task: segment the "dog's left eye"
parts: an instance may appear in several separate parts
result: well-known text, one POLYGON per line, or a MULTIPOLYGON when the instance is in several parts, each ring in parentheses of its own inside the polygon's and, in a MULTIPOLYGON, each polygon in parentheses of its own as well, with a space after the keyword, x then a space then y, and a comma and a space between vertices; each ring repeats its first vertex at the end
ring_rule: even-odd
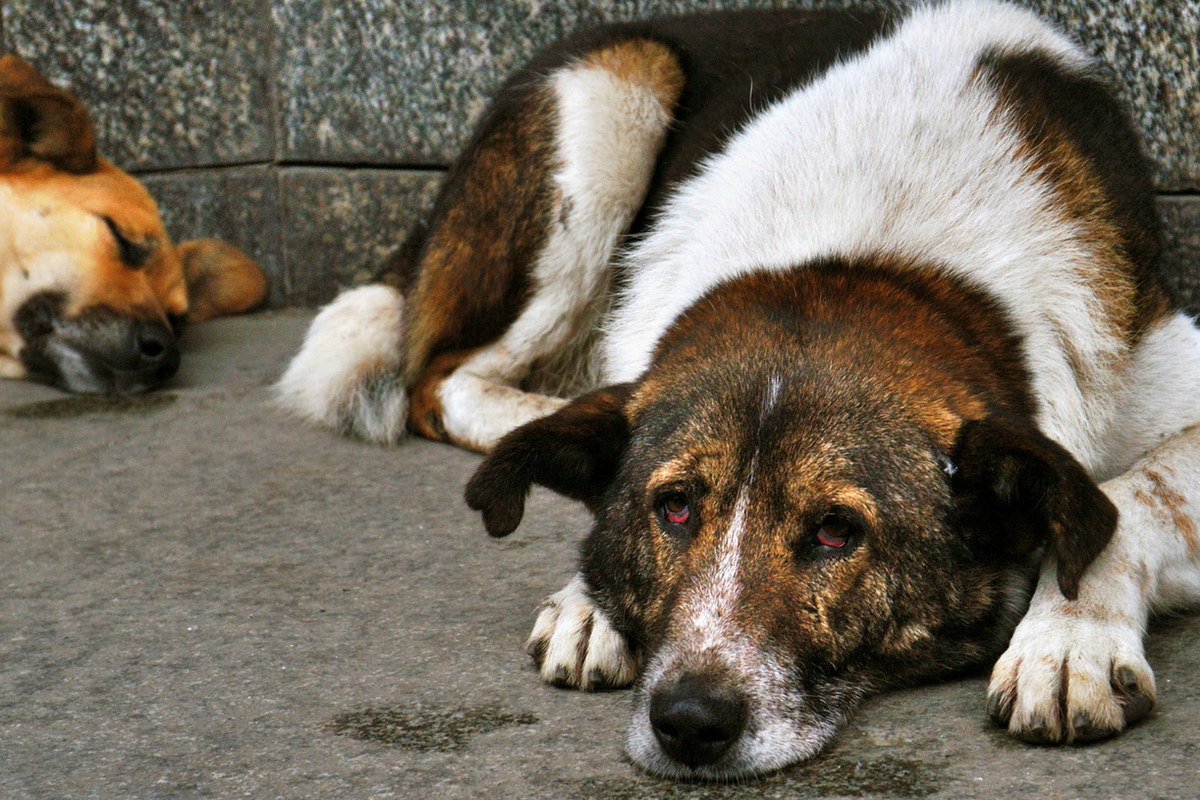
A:
POLYGON ((102 217, 105 223, 117 244, 119 257, 122 263, 129 267, 136 268, 143 266, 148 258, 153 248, 151 244, 133 241, 124 234, 110 217, 102 217))
POLYGON ((816 555, 838 555, 846 553, 853 548, 857 529, 853 522, 841 516, 832 514, 824 517, 813 533, 813 549, 816 555))

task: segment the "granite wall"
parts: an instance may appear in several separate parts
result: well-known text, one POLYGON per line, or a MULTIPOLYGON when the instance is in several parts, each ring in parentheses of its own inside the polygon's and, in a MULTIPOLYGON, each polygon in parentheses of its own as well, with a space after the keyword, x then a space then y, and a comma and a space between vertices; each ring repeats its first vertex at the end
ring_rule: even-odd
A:
MULTIPOLYGON (((446 168, 499 80, 540 46, 583 24, 701 8, 792 5, 833 7, 851 2, 728 0, 240 0, 0 0, 4 41, 54 80, 70 87, 91 107, 103 153, 142 178, 159 200, 170 231, 179 239, 211 234, 235 242, 259 259, 270 273, 273 304, 316 304, 368 275, 428 205, 446 168)), ((1195 309, 1200 305, 1200 0, 1023 0, 1073 32, 1111 70, 1153 157, 1171 248, 1165 263, 1170 282, 1195 309)))

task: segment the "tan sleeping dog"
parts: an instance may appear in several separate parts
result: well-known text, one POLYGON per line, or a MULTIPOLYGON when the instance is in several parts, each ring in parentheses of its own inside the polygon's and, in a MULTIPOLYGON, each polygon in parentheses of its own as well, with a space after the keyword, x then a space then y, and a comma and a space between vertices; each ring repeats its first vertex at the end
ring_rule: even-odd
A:
POLYGON ((0 377, 40 379, 71 391, 126 394, 156 389, 174 374, 180 362, 175 340, 182 323, 248 310, 262 301, 267 285, 256 263, 232 247, 209 239, 174 245, 165 231, 154 200, 139 182, 97 155, 93 131, 86 110, 76 98, 46 81, 32 66, 13 54, 0 58, 0 377))

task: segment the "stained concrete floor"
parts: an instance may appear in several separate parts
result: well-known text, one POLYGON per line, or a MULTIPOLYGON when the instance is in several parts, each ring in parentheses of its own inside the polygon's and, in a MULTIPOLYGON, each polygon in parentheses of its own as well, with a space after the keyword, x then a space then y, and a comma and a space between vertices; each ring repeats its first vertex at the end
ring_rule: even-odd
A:
POLYGON ((589 522, 582 507, 536 492, 522 529, 505 541, 491 541, 461 500, 461 488, 478 457, 420 440, 390 450, 368 446, 300 425, 271 406, 269 387, 299 343, 309 315, 293 311, 211 323, 190 330, 176 386, 135 402, 112 405, 26 383, 0 383, 0 798, 420 798, 1033 797, 1191 798, 1200 794, 1200 616, 1158 621, 1148 643, 1162 702, 1152 720, 1112 742, 1061 749, 1022 746, 991 726, 984 714, 981 677, 889 695, 869 703, 830 751, 809 765, 739 786, 674 785, 641 776, 621 758, 628 692, 585 695, 542 686, 521 649, 535 605, 572 575, 574 551, 589 522))

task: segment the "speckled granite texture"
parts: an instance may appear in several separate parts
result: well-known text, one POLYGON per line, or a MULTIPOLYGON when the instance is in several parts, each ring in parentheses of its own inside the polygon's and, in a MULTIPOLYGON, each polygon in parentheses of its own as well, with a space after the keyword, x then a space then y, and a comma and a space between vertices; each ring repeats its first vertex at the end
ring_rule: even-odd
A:
POLYGON ((102 153, 126 168, 142 170, 271 160, 275 156, 272 55, 276 40, 270 0, 186 0, 5 0, 3 8, 7 46, 33 62, 46 76, 76 92, 92 109, 102 153))
MULTIPOLYGON (((435 172, 452 160, 496 85, 539 47, 580 26, 603 21, 718 7, 904 5, 896 0, 797 0, 612 0, 248 0, 234 4, 205 0, 2 0, 4 40, 56 80, 71 86, 93 109, 102 149, 116 162, 143 175, 161 200, 170 229, 179 237, 216 233, 257 254, 272 275, 272 303, 318 303, 371 271, 428 203, 435 172)), ((1056 20, 1107 66, 1142 132, 1167 204, 1173 254, 1167 261, 1179 290, 1194 294, 1200 257, 1195 207, 1200 177, 1200 0, 1025 0, 1026 4, 1056 20)))
MULTIPOLYGON (((537 48, 582 24, 715 7, 782 5, 776 2, 716 2, 700 0, 622 0, 613 3, 479 2, 475 0, 354 0, 336 3, 325 0, 287 0, 278 6, 280 27, 279 69, 282 148, 286 158, 377 162, 391 158, 401 163, 433 163, 448 160, 459 149, 490 91, 537 48)), ((1030 5, 1058 22, 1112 69, 1124 99, 1133 110, 1158 168, 1159 185, 1171 189, 1200 186, 1200 54, 1196 40, 1200 25, 1200 3, 1156 0, 1038 0, 1030 5)), ((800 6, 847 6, 846 2, 799 2, 800 6)))

